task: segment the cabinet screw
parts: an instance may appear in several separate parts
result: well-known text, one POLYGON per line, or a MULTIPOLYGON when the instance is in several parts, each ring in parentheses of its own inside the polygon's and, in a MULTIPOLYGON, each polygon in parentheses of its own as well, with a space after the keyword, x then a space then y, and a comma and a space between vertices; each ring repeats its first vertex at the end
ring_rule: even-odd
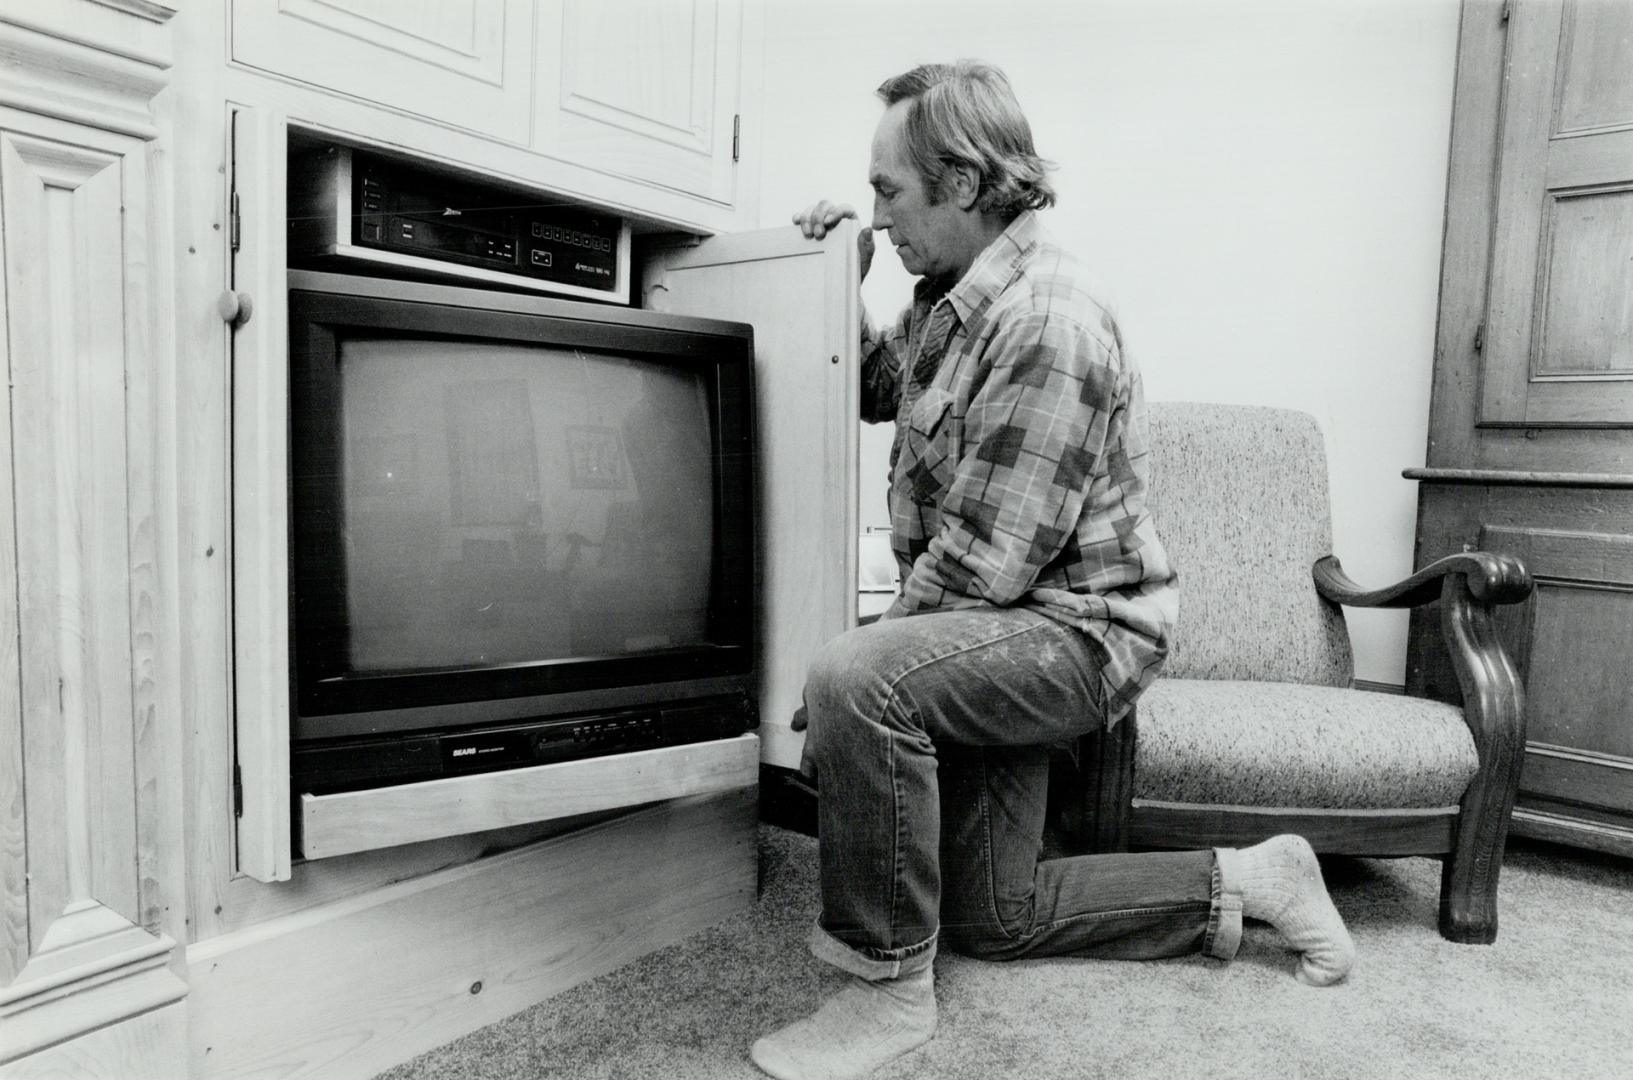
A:
POLYGON ((833 355, 830 359, 831 364, 837 365, 840 361, 839 355, 833 355))
POLYGON ((483 982, 479 980, 472 983, 470 990, 471 995, 477 995, 483 990, 483 982))

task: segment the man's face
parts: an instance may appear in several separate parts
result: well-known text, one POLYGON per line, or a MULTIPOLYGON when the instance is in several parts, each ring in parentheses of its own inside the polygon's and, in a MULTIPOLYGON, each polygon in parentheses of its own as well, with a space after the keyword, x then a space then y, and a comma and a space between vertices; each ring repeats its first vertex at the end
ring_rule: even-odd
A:
POLYGON ((912 274, 933 278, 958 277, 967 267, 960 264, 961 238, 966 215, 950 197, 933 204, 918 171, 907 156, 904 124, 911 102, 903 101, 889 107, 881 118, 873 140, 869 181, 875 192, 871 228, 887 231, 903 267, 912 274))

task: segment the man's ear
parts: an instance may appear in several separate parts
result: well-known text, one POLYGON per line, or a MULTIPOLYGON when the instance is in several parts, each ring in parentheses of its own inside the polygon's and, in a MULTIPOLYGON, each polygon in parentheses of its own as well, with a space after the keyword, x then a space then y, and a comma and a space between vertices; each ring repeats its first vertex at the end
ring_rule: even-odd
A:
POLYGON ((978 170, 973 165, 963 164, 954 164, 947 174, 947 180, 954 202, 960 209, 969 210, 974 207, 980 193, 980 178, 978 170))

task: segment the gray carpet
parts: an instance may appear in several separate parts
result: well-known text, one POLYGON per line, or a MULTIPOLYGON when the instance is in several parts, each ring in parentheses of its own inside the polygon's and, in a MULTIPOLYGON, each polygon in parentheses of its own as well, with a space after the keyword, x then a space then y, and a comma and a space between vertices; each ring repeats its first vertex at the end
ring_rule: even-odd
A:
MULTIPOLYGON (((985 1080, 989 1078, 1161 1080, 1301 1077, 1409 1080, 1417 1078, 1633 1078, 1633 861, 1515 840, 1504 862, 1500 937, 1494 946, 1459 946, 1444 941, 1434 929, 1439 865, 1429 860, 1339 860, 1327 863, 1328 884, 1358 943, 1358 966, 1344 985, 1318 991, 1292 979, 1293 961, 1266 927, 1251 924, 1234 964, 1196 958, 1141 963, 1056 959, 995 965, 946 954, 935 965, 942 1026, 933 1042, 875 1075, 882 1080, 985 1080)), ((802 942, 816 911, 815 840, 767 825, 761 830, 762 896, 753 911, 382 1074, 381 1080, 507 1080, 512 1078, 753 1080, 762 1077, 745 1055, 752 1038, 804 1013, 843 978, 810 958, 802 942)))

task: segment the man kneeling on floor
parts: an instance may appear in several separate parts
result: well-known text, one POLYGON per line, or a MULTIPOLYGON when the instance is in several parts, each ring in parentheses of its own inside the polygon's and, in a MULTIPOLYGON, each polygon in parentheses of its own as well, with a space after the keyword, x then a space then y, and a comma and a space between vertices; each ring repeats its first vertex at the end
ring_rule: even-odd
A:
MULTIPOLYGON (((1341 981, 1353 962, 1353 946, 1306 840, 1282 835, 1250 848, 1041 859, 1049 746, 1123 718, 1160 669, 1179 607, 1175 576, 1147 510, 1147 425, 1140 373, 1123 351, 1115 321, 1084 290, 1081 266, 1045 234, 1036 214, 1056 198, 1005 75, 988 65, 922 65, 878 89, 886 107, 871 144, 872 220, 859 241, 863 274, 873 258, 873 232, 886 231, 904 267, 918 278, 912 303, 887 333, 863 327, 862 418, 895 422, 889 503, 902 592, 882 618, 831 641, 814 661, 806 688, 806 768, 819 782, 821 914, 810 941, 815 954, 855 977, 811 1015, 755 1042, 750 1055, 762 1070, 782 1080, 860 1077, 931 1039, 937 1023, 931 967, 938 943, 987 960, 1062 955, 1132 959, 1199 953, 1228 960, 1238 948, 1243 916, 1269 921, 1300 955, 1296 977, 1315 986, 1341 981)), ((823 201, 794 216, 806 236, 820 239, 853 209, 823 201)))

